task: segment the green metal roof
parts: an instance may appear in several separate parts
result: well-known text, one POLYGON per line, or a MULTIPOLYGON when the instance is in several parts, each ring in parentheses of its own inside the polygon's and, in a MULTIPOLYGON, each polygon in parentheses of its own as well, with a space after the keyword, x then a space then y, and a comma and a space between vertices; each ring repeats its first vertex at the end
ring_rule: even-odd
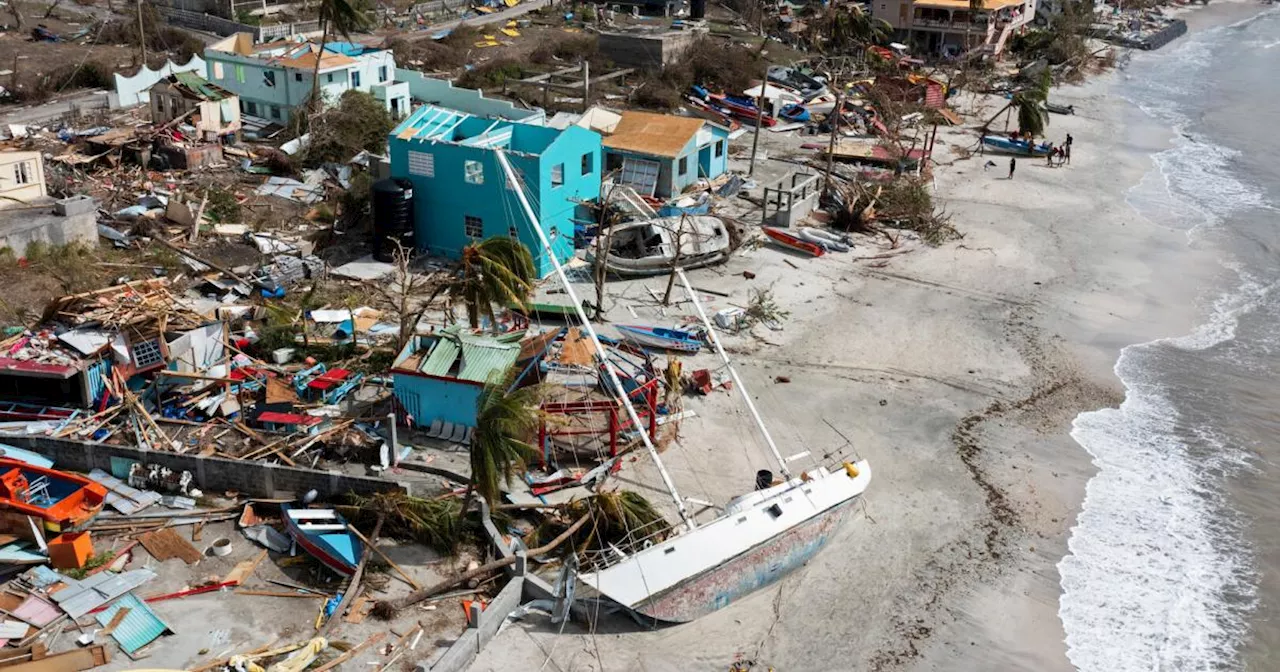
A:
POLYGON ((514 365, 519 357, 520 347, 518 343, 504 343, 490 337, 477 336, 461 332, 456 326, 443 330, 418 370, 429 375, 481 383, 488 382, 492 377, 505 375, 514 365))
POLYGON ((213 101, 219 101, 232 95, 230 92, 208 81, 195 72, 189 71, 175 72, 171 76, 177 83, 182 85, 208 100, 213 101))
POLYGON ((100 625, 107 626, 121 608, 129 608, 128 612, 112 633, 123 651, 130 655, 171 629, 153 612, 145 602, 139 599, 131 593, 127 593, 114 603, 95 616, 100 625))

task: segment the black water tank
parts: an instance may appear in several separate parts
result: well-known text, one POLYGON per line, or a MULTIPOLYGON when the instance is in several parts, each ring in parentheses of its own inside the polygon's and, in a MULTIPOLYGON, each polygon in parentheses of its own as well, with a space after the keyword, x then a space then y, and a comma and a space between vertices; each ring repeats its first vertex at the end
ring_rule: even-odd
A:
POLYGON ((705 14, 706 0, 691 0, 690 11, 690 18, 696 20, 704 18, 705 14))
POLYGON ((400 178, 390 178, 375 182, 371 188, 372 196, 373 236, 372 245, 374 258, 379 261, 390 262, 394 260, 396 241, 411 251, 414 247, 414 234, 413 185, 409 180, 400 178))

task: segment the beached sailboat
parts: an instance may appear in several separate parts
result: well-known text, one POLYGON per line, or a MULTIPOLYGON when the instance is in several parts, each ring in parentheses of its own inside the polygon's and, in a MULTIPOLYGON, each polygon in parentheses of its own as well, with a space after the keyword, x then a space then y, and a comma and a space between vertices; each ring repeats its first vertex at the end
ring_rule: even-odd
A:
POLYGON ((639 346, 680 352, 695 353, 700 351, 702 343, 693 333, 684 331, 639 325, 615 325, 623 340, 639 346))
MULTIPOLYGON (((809 455, 805 450, 785 459, 761 420, 749 393, 733 368, 683 270, 676 270, 707 330, 710 341, 727 368, 736 388, 757 424, 781 477, 780 483, 769 470, 756 473, 756 489, 730 500, 713 520, 701 525, 687 508, 648 433, 637 432, 683 522, 682 529, 668 536, 665 526, 645 538, 645 530, 631 530, 636 542, 587 559, 586 571, 578 578, 602 595, 639 614, 662 622, 685 622, 721 608, 758 589, 775 582, 816 554, 851 511, 871 480, 871 470, 866 461, 840 462, 833 470, 823 467, 793 475, 789 463, 809 455)), ((557 275, 574 305, 581 305, 521 187, 515 192, 524 212, 554 266, 557 275)), ((609 381, 617 389, 622 389, 617 371, 585 313, 578 315, 609 381)), ((496 154, 508 181, 520 184, 503 151, 496 154)), ((642 426, 637 411, 627 396, 622 397, 624 409, 635 427, 642 426)))
MULTIPOLYGON (((728 226, 721 218, 710 216, 683 216, 650 219, 622 224, 605 233, 609 247, 605 259, 606 270, 617 275, 630 277, 669 273, 677 259, 682 267, 696 268, 721 262, 727 259, 730 253, 731 240, 728 226)), ((595 262, 594 254, 588 253, 588 261, 595 262)))
POLYGON ((299 547, 320 561, 323 565, 342 576, 349 576, 354 573, 363 553, 363 543, 349 528, 346 520, 333 509, 296 508, 286 504, 281 504, 282 517, 289 535, 299 547))
POLYGON ((823 256, 826 251, 825 247, 802 238, 798 235, 777 227, 764 227, 763 232, 773 241, 786 248, 816 257, 823 256))

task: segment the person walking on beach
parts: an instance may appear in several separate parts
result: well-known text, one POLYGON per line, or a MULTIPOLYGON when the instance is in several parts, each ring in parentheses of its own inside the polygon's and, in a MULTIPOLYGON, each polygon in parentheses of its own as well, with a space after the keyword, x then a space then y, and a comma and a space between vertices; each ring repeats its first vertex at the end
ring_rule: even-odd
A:
POLYGON ((1009 165, 1009 172, 1008 179, 1011 180, 1013 179, 1016 168, 1016 157, 1011 157, 1009 165))
POLYGON ((1046 155, 1047 160, 1047 164, 1049 167, 1053 167, 1055 158, 1057 154, 1057 150, 1052 143, 1048 143, 1048 151, 1046 155))
POLYGON ((1068 166, 1070 164, 1070 153, 1071 147, 1070 143, 1065 145, 1063 152, 1063 158, 1068 166))

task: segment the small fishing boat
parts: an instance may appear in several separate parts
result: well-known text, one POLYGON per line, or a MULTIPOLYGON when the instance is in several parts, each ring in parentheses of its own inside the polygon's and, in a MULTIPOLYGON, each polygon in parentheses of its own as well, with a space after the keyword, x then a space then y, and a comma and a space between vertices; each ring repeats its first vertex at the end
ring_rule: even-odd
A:
POLYGON ((770 239, 784 247, 816 257, 824 256, 826 249, 822 246, 803 239, 797 235, 776 227, 764 227, 764 232, 770 239))
POLYGON ((333 509, 296 508, 286 504, 281 504, 281 510, 288 534, 297 545, 328 568, 342 576, 349 576, 353 574, 364 551, 363 543, 348 527, 347 521, 333 509))
POLYGON ((799 104, 790 104, 783 107, 779 112, 779 116, 786 121, 803 123, 811 120, 811 113, 803 106, 799 104))
POLYGON ((35 465, 16 459, 0 458, 0 520, 11 523, 20 522, 19 530, 27 527, 26 516, 42 520, 45 529, 51 532, 62 532, 86 523, 100 513, 108 493, 105 487, 85 477, 35 465))
POLYGON ((50 468, 54 464, 53 460, 34 452, 6 444, 0 443, 0 457, 19 461, 42 468, 50 468))
POLYGON ((1019 155, 1042 157, 1049 153, 1050 147, 1048 143, 1033 144, 1025 140, 1014 140, 1006 137, 986 135, 980 140, 987 150, 1019 155))
POLYGON ((639 325, 615 325, 622 339, 638 346, 683 352, 696 353, 701 349, 702 343, 693 333, 677 330, 639 325))
POLYGON ((774 127, 777 123, 777 119, 767 114, 762 114, 754 101, 747 98, 724 94, 709 94, 707 98, 709 103, 724 110, 731 115, 751 124, 759 123, 765 127, 774 127))
MULTIPOLYGON (((644 276, 669 272, 677 261, 683 268, 697 268, 721 262, 729 257, 731 241, 728 227, 721 218, 709 216, 678 216, 631 222, 615 227, 603 234, 606 238, 609 248, 604 261, 607 271, 622 276, 644 276)), ((593 251, 588 251, 587 258, 592 264, 596 261, 593 251)))
POLYGON ((1064 105, 1046 102, 1045 107, 1048 111, 1056 114, 1069 115, 1074 115, 1074 105, 1064 105))
POLYGON ((812 227, 798 227, 796 230, 796 235, 805 241, 819 245, 828 251, 839 252, 848 252, 852 246, 846 238, 824 230, 812 227))

